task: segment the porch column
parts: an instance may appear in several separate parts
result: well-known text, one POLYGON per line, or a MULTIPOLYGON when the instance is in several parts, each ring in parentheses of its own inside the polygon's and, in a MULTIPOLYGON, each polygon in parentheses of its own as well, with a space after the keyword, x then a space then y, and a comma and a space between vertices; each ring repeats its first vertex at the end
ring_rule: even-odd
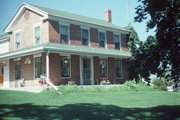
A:
POLYGON ((47 51, 46 54, 46 79, 49 83, 50 82, 49 79, 49 55, 50 51, 47 51))

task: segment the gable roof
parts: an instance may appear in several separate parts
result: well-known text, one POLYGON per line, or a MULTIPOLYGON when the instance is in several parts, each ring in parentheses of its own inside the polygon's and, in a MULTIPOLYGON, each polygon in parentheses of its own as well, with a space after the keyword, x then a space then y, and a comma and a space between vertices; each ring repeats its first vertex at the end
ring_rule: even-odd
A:
POLYGON ((48 51, 56 53, 76 54, 79 55, 88 55, 104 57, 108 57, 125 58, 129 58, 131 55, 132 54, 128 51, 121 51, 112 49, 100 48, 95 48, 84 46, 69 45, 65 44, 49 43, 43 43, 43 44, 20 49, 15 51, 8 52, 6 53, 0 54, 0 60, 2 60, 14 58, 30 55, 42 52, 48 51))
POLYGON ((29 9, 43 16, 43 19, 58 20, 58 18, 64 18, 62 19, 72 20, 78 22, 90 24, 98 26, 105 27, 118 30, 123 31, 129 33, 129 31, 123 28, 108 22, 105 22, 107 21, 92 18, 83 16, 70 13, 66 12, 53 9, 43 7, 29 4, 25 3, 23 3, 21 7, 18 10, 15 15, 9 23, 5 29, 5 32, 8 32, 10 27, 12 27, 15 22, 23 12, 24 10, 29 9))

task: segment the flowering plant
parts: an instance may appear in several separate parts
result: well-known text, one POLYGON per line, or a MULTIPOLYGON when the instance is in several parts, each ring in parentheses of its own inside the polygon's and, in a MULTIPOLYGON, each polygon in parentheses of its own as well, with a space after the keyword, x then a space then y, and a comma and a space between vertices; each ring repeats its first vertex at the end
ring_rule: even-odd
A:
POLYGON ((110 82, 107 78, 104 78, 100 79, 100 84, 103 85, 109 85, 110 83, 110 82))
POLYGON ((75 85, 75 81, 70 80, 69 82, 68 80, 68 85, 75 85))

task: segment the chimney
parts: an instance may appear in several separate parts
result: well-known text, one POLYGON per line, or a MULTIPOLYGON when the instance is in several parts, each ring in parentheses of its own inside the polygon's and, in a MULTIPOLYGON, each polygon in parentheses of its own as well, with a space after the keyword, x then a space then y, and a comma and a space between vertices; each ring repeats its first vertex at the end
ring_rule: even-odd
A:
POLYGON ((104 19, 106 22, 110 22, 111 23, 112 22, 111 15, 111 10, 108 9, 104 11, 104 19))

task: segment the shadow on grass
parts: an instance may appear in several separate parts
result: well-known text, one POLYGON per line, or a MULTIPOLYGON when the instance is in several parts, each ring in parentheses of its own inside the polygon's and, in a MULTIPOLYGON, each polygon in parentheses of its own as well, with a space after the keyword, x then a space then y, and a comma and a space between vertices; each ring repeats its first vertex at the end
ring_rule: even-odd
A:
POLYGON ((52 120, 53 119, 57 119, 70 120, 74 119, 79 120, 100 120, 121 119, 125 120, 134 119, 163 119, 174 120, 180 118, 180 106, 160 106, 149 108, 124 108, 111 105, 92 104, 88 104, 82 103, 84 104, 70 104, 62 106, 43 106, 28 104, 13 105, 9 105, 3 104, 5 105, 0 105, 0 119, 18 118, 19 119, 31 119, 35 120, 46 119, 52 120))

